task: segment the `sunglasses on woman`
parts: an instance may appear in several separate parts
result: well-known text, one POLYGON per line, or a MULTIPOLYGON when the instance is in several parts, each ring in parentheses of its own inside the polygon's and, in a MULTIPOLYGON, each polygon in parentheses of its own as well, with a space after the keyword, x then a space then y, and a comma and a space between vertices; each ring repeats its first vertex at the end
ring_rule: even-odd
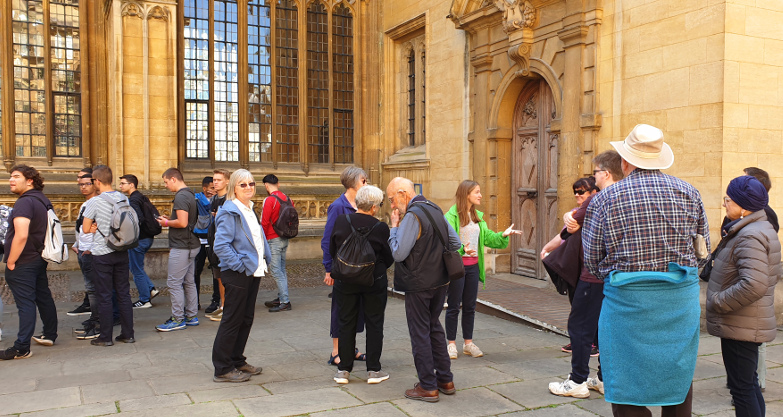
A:
POLYGON ((574 193, 578 195, 582 195, 586 193, 588 191, 586 190, 574 190, 574 193))
POLYGON ((247 183, 243 183, 237 184, 241 187, 240 188, 254 187, 256 186, 256 182, 251 182, 247 183))

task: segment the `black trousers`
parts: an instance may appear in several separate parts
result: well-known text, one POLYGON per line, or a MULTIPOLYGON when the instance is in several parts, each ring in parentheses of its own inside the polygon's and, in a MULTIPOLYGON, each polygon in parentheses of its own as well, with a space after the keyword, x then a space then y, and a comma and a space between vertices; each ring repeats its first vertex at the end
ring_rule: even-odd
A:
POLYGON ((351 372, 354 366, 356 343, 356 330, 360 311, 363 311, 366 329, 366 339, 367 371, 381 371, 380 357, 382 353, 384 320, 387 301, 387 292, 388 280, 385 272, 382 277, 376 278, 373 285, 369 287, 343 283, 335 280, 333 300, 335 299, 339 307, 339 315, 340 331, 338 343, 338 352, 340 359, 337 369, 351 372))
MULTIPOLYGON (((597 340, 598 324, 603 298, 603 283, 590 283, 579 280, 576 287, 568 321, 568 328, 572 349, 571 365, 572 363, 571 378, 575 383, 581 384, 588 378, 590 370, 589 366, 592 344, 597 340)), ((602 380, 599 357, 599 364, 598 377, 602 380)))
POLYGON ((466 340, 473 340, 473 334, 478 290, 480 279, 480 272, 478 264, 465 266, 465 275, 463 279, 459 279, 451 282, 448 287, 448 306, 445 319, 447 340, 452 341, 456 340, 457 327, 460 311, 460 304, 462 312, 462 337, 466 340))
POLYGON ((93 269, 93 281, 95 288, 100 320, 100 336, 97 340, 106 342, 112 340, 113 332, 113 294, 116 294, 117 305, 121 327, 121 337, 126 338, 134 337, 132 303, 130 295, 129 264, 129 259, 127 251, 116 251, 105 255, 92 255, 93 269))
POLYGON ((31 339, 34 335, 36 322, 36 307, 40 315, 43 325, 43 336, 53 341, 57 338, 57 327, 58 323, 56 307, 49 288, 46 270, 48 263, 39 257, 33 261, 23 264, 17 264, 14 270, 5 269, 5 278, 14 298, 19 313, 19 330, 14 346, 19 352, 27 352, 30 348, 31 339))
MULTIPOLYGON (((661 413, 661 417, 692 417, 692 401, 693 389, 691 385, 685 400, 683 403, 676 405, 662 407, 661 413)), ((652 417, 652 413, 647 407, 630 405, 612 404, 613 417, 652 417)))
POLYGON ((225 290, 225 304, 221 321, 213 344, 212 359, 215 370, 215 376, 220 376, 246 364, 246 358, 243 354, 253 324, 256 301, 259 288, 260 278, 247 275, 230 270, 221 271, 221 277, 225 290))
POLYGON ((220 283, 217 279, 221 278, 219 266, 215 265, 209 265, 212 272, 213 282, 213 293, 211 299, 212 303, 213 302, 219 303, 221 299, 220 297, 220 293, 219 289, 220 283))
POLYGON ((415 365, 418 375, 421 387, 426 390, 437 390, 437 383, 447 383, 453 381, 453 375, 450 370, 451 361, 448 355, 445 333, 439 319, 447 293, 448 285, 433 289, 416 292, 406 292, 405 297, 405 308, 415 365))
POLYGON ((200 295, 201 274, 203 272, 207 257, 206 246, 205 244, 201 244, 200 250, 195 259, 195 268, 194 277, 197 293, 197 295, 200 295))
POLYGON ((740 341, 722 338, 721 345, 723 359, 727 374, 728 384, 735 406, 735 416, 740 417, 764 417, 766 410, 764 399, 758 381, 757 368, 759 343, 740 341))

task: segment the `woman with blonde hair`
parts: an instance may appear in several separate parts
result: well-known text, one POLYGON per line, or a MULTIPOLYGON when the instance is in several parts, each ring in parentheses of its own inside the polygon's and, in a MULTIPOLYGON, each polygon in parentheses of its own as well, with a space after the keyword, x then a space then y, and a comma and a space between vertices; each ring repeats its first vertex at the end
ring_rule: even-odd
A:
POLYGON ((463 246, 460 250, 465 268, 465 278, 450 282, 447 299, 446 328, 449 355, 451 359, 457 359, 456 334, 458 319, 461 305, 463 315, 462 319, 463 353, 475 357, 480 357, 484 354, 473 342, 473 334, 475 311, 479 282, 485 283, 484 256, 484 247, 503 249, 509 245, 509 234, 521 234, 521 231, 513 229, 513 224, 502 233, 490 230, 483 218, 483 213, 477 210, 476 206, 480 205, 482 197, 478 183, 466 179, 458 187, 456 193, 456 202, 444 216, 459 235, 463 246))

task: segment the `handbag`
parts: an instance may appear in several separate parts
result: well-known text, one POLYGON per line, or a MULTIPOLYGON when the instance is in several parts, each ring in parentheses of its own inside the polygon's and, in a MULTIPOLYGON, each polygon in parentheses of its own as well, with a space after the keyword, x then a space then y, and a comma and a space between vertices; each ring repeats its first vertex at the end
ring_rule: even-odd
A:
POLYGON ((454 281, 463 278, 465 274, 464 264, 462 260, 462 257, 458 252, 449 250, 445 240, 442 235, 434 219, 426 209, 422 208, 422 210, 427 217, 444 248, 443 257, 444 264, 450 281, 454 281))

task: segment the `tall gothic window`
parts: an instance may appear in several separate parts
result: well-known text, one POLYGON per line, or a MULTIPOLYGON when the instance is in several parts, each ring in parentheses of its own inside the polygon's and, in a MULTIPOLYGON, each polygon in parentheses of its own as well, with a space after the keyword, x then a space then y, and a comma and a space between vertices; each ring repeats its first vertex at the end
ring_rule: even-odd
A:
POLYGON ((421 58, 420 62, 421 66, 421 89, 420 94, 421 98, 420 102, 421 124, 421 135, 420 142, 425 144, 426 140, 426 50, 421 50, 421 58))
POLYGON ((416 146, 416 64, 415 66, 416 58, 415 50, 411 50, 408 55, 408 70, 407 74, 408 82, 408 141, 409 146, 416 146))
POLYGON ((301 7, 293 0, 183 0, 182 44, 183 92, 181 106, 184 122, 184 161, 235 161, 241 163, 290 163, 313 164, 353 162, 354 135, 354 67, 353 63, 354 23, 352 10, 344 2, 333 6, 322 0, 316 0, 301 7))
POLYGON ((13 126, 0 126, 0 132, 12 134, 8 139, 13 146, 16 157, 58 157, 79 157, 82 153, 82 121, 81 80, 82 76, 81 43, 82 20, 80 19, 79 0, 50 0, 44 8, 44 0, 10 0, 10 15, 0 15, 11 28, 11 53, 13 73, 3 80, 5 88, 13 88, 13 104, 2 109, 13 114, 13 126))

